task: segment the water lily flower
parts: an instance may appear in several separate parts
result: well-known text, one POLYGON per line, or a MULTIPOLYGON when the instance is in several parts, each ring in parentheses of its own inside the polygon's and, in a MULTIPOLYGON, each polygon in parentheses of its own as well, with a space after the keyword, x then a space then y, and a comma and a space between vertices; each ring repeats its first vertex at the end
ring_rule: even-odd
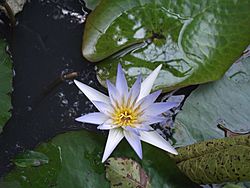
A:
POLYGON ((109 130, 109 133, 104 152, 102 162, 104 162, 111 154, 121 140, 125 137, 138 156, 142 159, 142 151, 141 140, 173 154, 177 155, 177 151, 162 137, 149 125, 160 122, 164 120, 163 113, 178 105, 178 102, 158 102, 154 103, 162 91, 157 91, 150 94, 154 82, 158 75, 162 65, 160 65, 142 82, 141 76, 138 77, 131 89, 128 88, 127 82, 124 73, 120 64, 118 64, 116 83, 114 86, 108 79, 107 84, 109 96, 106 95, 74 79, 75 83, 79 88, 95 106, 100 111, 98 112, 90 113, 75 119, 76 121, 100 125, 96 128, 103 130, 109 130))

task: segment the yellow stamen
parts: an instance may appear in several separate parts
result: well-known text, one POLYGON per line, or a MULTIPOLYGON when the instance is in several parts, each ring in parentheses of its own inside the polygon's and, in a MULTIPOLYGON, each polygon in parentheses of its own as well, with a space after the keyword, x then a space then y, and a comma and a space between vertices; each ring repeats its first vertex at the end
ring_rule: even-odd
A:
POLYGON ((114 125, 115 124, 121 126, 129 126, 134 127, 134 125, 137 120, 138 114, 130 108, 125 107, 121 107, 118 109, 116 109, 112 117, 114 125))

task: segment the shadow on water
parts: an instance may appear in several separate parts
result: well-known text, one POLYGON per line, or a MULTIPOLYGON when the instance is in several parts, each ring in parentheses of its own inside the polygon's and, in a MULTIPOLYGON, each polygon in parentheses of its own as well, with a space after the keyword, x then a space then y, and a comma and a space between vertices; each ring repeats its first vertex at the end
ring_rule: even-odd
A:
MULTIPOLYGON (((13 57, 15 74, 13 83, 12 104, 13 104, 12 117, 4 127, 3 132, 0 136, 0 176, 7 172, 11 167, 10 159, 17 153, 28 148, 32 148, 39 143, 45 141, 59 133, 66 131, 85 128, 95 130, 95 126, 85 125, 75 122, 74 118, 91 111, 95 111, 93 106, 71 81, 66 81, 53 88, 45 96, 46 87, 63 73, 77 71, 81 73, 78 79, 86 83, 95 88, 102 89, 95 78, 94 64, 86 62, 82 57, 81 53, 82 35, 84 23, 87 13, 82 7, 85 6, 79 1, 72 0, 56 1, 38 1, 34 0, 26 4, 23 11, 17 15, 18 24, 14 29, 9 40, 13 57)), ((6 28, 1 29, 4 32, 6 28)))

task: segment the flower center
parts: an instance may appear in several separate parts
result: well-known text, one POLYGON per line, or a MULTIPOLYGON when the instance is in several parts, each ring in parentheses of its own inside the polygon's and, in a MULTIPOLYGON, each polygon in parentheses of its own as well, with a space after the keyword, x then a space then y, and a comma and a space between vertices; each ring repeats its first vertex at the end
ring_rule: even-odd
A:
POLYGON ((133 124, 136 122, 137 118, 137 114, 132 110, 128 108, 123 108, 116 110, 114 114, 113 115, 113 123, 120 126, 129 126, 133 127, 133 124))

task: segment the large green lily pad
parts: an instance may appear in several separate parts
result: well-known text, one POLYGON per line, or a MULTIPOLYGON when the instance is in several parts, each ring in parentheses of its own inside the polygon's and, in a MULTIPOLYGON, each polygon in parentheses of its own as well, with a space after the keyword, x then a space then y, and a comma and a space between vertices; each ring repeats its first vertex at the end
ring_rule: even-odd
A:
MULTIPOLYGON (((109 181, 105 179, 105 167, 103 163, 101 163, 101 159, 106 139, 97 133, 82 131, 71 132, 60 135, 56 137, 48 143, 40 145, 36 150, 37 151, 45 154, 49 159, 49 163, 38 167, 29 167, 25 168, 17 167, 8 174, 0 184, 5 186, 5 188, 29 188, 33 187, 42 188, 54 187, 67 188, 94 188, 105 188, 110 186, 109 181)), ((143 144, 143 152, 144 158, 142 161, 138 159, 134 152, 130 147, 127 142, 123 141, 112 155, 112 156, 121 157, 129 157, 139 162, 148 175, 152 187, 180 188, 187 187, 193 188, 197 186, 185 177, 187 176, 180 173, 174 162, 169 157, 166 152, 147 144, 143 144)))
POLYGON ((12 68, 12 61, 9 55, 7 54, 6 49, 6 42, 2 39, 0 39, 0 132, 2 132, 2 129, 5 124, 10 117, 11 115, 10 111, 11 107, 11 100, 10 93, 12 89, 12 75, 13 77, 12 68))
POLYGON ((97 72, 100 82, 103 83, 107 78, 111 80, 115 80, 117 63, 121 63, 125 71, 130 84, 131 84, 139 74, 146 76, 161 63, 163 67, 156 81, 154 88, 162 89, 166 91, 189 85, 207 82, 215 80, 221 77, 231 65, 240 55, 250 42, 250 16, 249 11, 250 5, 250 1, 218 0, 212 1, 208 0, 204 1, 196 0, 179 0, 175 1, 169 0, 102 0, 89 16, 85 27, 82 52, 84 57, 93 62, 99 62, 97 72))
POLYGON ((249 131, 250 127, 250 113, 249 109, 250 99, 250 58, 247 58, 241 62, 235 63, 227 72, 221 80, 209 84, 201 85, 194 91, 190 95, 185 102, 182 111, 177 116, 175 122, 175 132, 173 136, 173 141, 176 146, 182 146, 210 139, 224 137, 224 132, 217 128, 217 124, 223 122, 228 129, 240 132, 249 131))

